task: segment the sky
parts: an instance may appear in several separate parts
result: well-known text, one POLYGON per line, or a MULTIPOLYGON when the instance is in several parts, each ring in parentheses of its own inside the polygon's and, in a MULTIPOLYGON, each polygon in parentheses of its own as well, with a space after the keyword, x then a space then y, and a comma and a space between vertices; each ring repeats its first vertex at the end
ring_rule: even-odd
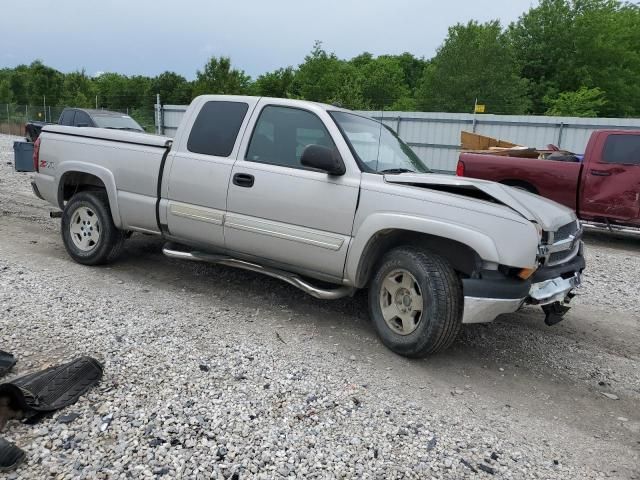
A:
POLYGON ((351 58, 365 51, 378 55, 409 52, 419 57, 431 58, 446 36, 448 27, 459 22, 499 19, 505 26, 536 4, 536 0, 344 0, 171 0, 10 0, 2 7, 4 20, 0 33, 0 68, 11 67, 38 59, 64 73, 84 68, 89 75, 106 72, 154 76, 169 69, 191 80, 211 56, 230 56, 233 66, 253 76, 282 67, 299 65, 310 51, 315 40, 322 40, 324 48, 342 58, 351 58))

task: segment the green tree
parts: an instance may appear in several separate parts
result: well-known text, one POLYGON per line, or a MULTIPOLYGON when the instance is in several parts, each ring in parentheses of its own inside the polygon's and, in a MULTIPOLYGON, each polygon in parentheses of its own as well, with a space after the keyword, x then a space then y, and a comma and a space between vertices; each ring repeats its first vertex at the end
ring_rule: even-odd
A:
POLYGON ((364 64, 359 70, 362 80, 362 94, 372 108, 377 109, 384 109, 391 106, 401 98, 409 96, 409 89, 405 82, 405 74, 398 60, 392 57, 379 57, 364 64))
POLYGON ((116 110, 121 110, 132 106, 131 99, 128 94, 128 78, 124 75, 108 72, 99 75, 94 81, 98 98, 98 107, 116 110))
POLYGON ((369 52, 365 52, 353 58, 348 62, 354 66, 359 69, 361 69, 368 64, 374 61, 373 55, 369 52))
MULTIPOLYGON (((30 71, 28 65, 19 65, 9 72, 6 78, 8 79, 13 96, 14 99, 17 104, 26 105, 30 103, 29 93, 30 71)), ((35 105, 42 105, 42 99, 41 97, 35 105)))
POLYGON ((0 82, 0 104, 10 104, 14 102, 14 98, 13 93, 11 89, 10 84, 8 79, 2 79, 0 82))
POLYGON ((531 9, 510 26, 509 34, 521 67, 522 75, 529 80, 531 88, 532 113, 543 114, 548 106, 544 99, 556 96, 560 92, 576 92, 583 86, 600 89, 605 92, 606 102, 600 110, 600 114, 608 116, 627 116, 640 115, 640 84, 637 80, 640 75, 640 7, 615 0, 541 0, 538 6, 531 9))
POLYGON ((358 83, 357 78, 358 74, 357 69, 343 60, 338 59, 334 53, 327 53, 322 47, 322 42, 316 41, 310 54, 305 57, 305 61, 298 68, 292 86, 292 93, 296 97, 319 102, 331 102, 342 96, 346 92, 345 85, 350 85, 349 90, 357 89, 358 83))
POLYGON ((362 77, 353 72, 351 75, 345 76, 345 81, 338 88, 331 98, 327 99, 327 103, 338 105, 344 108, 356 110, 368 110, 372 108, 369 102, 363 95, 362 77))
POLYGON ((193 97, 204 94, 245 94, 249 92, 251 80, 243 71, 232 68, 231 61, 229 57, 222 57, 218 58, 212 57, 207 63, 202 71, 197 71, 192 94, 193 97))
POLYGON ((382 58, 391 58, 396 59, 403 71, 404 75, 404 82, 412 93, 414 93, 416 88, 419 84, 425 69, 429 62, 422 58, 418 58, 409 52, 405 52, 395 56, 382 56, 382 58))
POLYGON ((63 90, 63 105, 73 107, 91 107, 95 105, 95 100, 96 88, 91 78, 87 76, 85 70, 73 72, 64 75, 63 90))
POLYGON ((475 99, 487 105, 488 112, 508 114, 520 114, 525 112, 528 106, 526 81, 519 77, 519 68, 515 58, 515 54, 507 37, 497 20, 482 24, 472 21, 465 25, 458 24, 450 28, 444 43, 438 50, 436 56, 425 70, 421 83, 416 92, 416 99, 419 107, 424 110, 454 112, 472 112, 475 99))
POLYGON ((253 91, 256 95, 280 98, 289 98, 291 95, 291 90, 295 75, 295 73, 292 67, 287 67, 260 75, 253 84, 253 91))
POLYGON ((45 96, 48 105, 59 105, 62 99, 64 77, 60 72, 50 67, 46 66, 40 60, 36 60, 28 66, 27 89, 28 101, 32 104, 37 105, 42 104, 45 96))
POLYGON ((191 101, 192 95, 192 88, 189 82, 182 76, 174 72, 166 71, 151 80, 150 83, 148 95, 154 98, 156 94, 160 94, 160 99, 163 104, 187 104, 191 101))
POLYGON ((591 117, 597 117, 607 102, 604 97, 604 92, 598 88, 592 88, 582 87, 578 90, 573 92, 564 92, 554 97, 545 96, 544 101, 549 107, 545 115, 562 116, 591 117))

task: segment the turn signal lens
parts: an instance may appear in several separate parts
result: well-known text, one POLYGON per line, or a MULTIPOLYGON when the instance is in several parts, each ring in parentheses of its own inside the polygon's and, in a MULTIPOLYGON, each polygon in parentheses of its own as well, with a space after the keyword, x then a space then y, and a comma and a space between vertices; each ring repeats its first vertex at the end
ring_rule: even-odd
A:
POLYGON ((520 278, 524 280, 528 279, 529 278, 535 273, 536 269, 537 268, 524 268, 519 271, 518 276, 520 278))

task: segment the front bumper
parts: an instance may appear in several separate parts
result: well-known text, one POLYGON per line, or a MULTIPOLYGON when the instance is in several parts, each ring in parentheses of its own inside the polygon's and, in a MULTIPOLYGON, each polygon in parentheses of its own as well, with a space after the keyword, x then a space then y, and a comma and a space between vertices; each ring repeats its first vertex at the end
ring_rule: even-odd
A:
POLYGON ((484 323, 493 321, 498 315, 515 312, 525 304, 545 306, 558 303, 563 304, 571 298, 573 290, 581 285, 581 273, 585 266, 584 256, 580 255, 563 265, 540 269, 530 280, 524 281, 508 278, 498 272, 486 272, 481 279, 463 279, 464 303, 463 323, 484 323))

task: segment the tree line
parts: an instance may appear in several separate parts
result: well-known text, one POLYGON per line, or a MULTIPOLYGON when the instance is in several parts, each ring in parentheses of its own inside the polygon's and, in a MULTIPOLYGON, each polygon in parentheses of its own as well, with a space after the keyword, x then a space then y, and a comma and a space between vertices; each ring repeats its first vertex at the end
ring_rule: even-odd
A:
POLYGON ((253 79, 226 57, 212 57, 191 81, 176 73, 168 71, 154 77, 108 73, 90 77, 84 70, 64 74, 38 61, 11 69, 0 69, 0 104, 41 105, 45 95, 48 104, 87 107, 97 107, 116 109, 151 109, 158 92, 163 104, 187 104, 196 96, 204 93, 239 94, 296 98, 339 104, 348 108, 364 110, 471 112, 476 102, 486 105, 486 113, 622 117, 640 116, 640 6, 615 0, 542 0, 506 27, 497 20, 481 23, 474 21, 449 27, 447 36, 432 59, 419 58, 411 53, 375 56, 366 52, 350 59, 340 59, 317 42, 301 64, 265 73, 253 79))

